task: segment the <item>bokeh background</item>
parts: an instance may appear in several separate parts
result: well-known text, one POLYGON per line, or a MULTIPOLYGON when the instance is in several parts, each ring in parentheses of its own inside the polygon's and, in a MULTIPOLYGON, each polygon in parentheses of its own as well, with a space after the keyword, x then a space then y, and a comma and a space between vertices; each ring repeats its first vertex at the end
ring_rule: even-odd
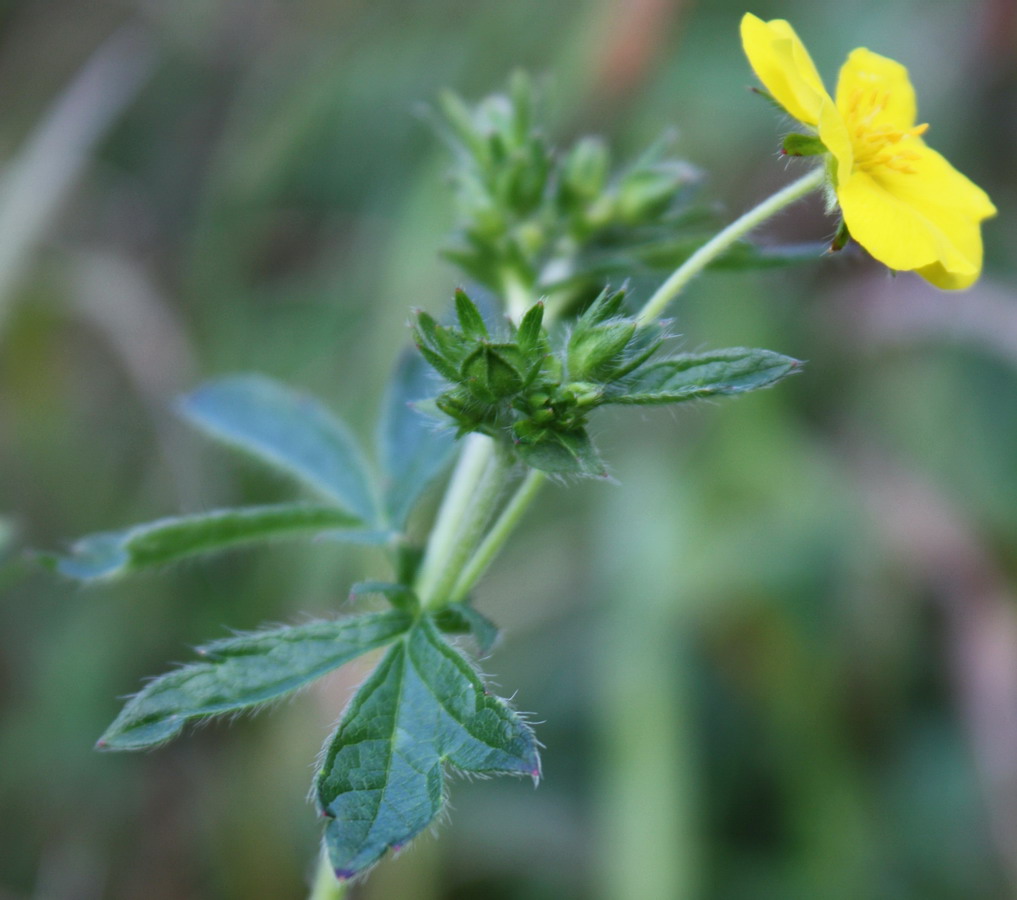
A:
MULTIPOLYGON (((0 899, 13 900, 302 898, 313 867, 319 826, 306 799, 315 753, 361 671, 353 668, 265 715, 207 726, 154 753, 112 757, 91 750, 124 695, 211 636, 342 608, 351 580, 385 574, 371 552, 293 544, 196 563, 113 586, 80 589, 30 565, 23 552, 167 514, 291 496, 292 488, 192 436, 169 412, 174 395, 212 374, 259 369, 320 394, 366 437, 411 306, 443 310, 458 275, 435 255, 453 220, 445 180, 450 160, 419 111, 446 85, 477 99, 522 66, 543 79, 551 131, 563 140, 594 130, 628 159, 668 129, 678 129, 677 151, 707 172, 706 194, 734 215, 790 178, 776 152, 782 125, 745 87, 753 81, 737 42, 740 3, 669 0, 134 0, 7 0, 0 9, 0 899)), ((602 417, 597 431, 619 483, 550 488, 478 593, 478 605, 507 628, 504 643, 484 667, 539 720, 547 776, 538 790, 514 780, 454 783, 450 820, 352 892, 356 900, 676 900, 1009 898, 1017 895, 1017 314, 1012 247, 1017 243, 1017 14, 1012 0, 758 0, 754 13, 792 19, 830 83, 847 50, 865 44, 910 66, 932 143, 991 193, 1002 214, 986 227, 986 276, 965 295, 941 295, 911 276, 892 277, 857 253, 778 273, 706 275, 673 309, 688 348, 758 344, 810 361, 805 374, 761 395, 693 409, 602 417)), ((833 231, 820 206, 804 204, 765 230, 767 241, 818 239, 833 231)))

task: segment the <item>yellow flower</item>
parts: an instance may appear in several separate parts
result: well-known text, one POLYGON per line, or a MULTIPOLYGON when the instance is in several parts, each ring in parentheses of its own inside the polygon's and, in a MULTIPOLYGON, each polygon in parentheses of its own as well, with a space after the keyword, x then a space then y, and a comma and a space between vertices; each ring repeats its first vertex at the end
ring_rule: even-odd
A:
POLYGON ((981 221, 997 212, 988 195, 922 141, 928 125, 916 125, 916 98, 905 66, 863 48, 853 50, 840 70, 835 101, 827 92, 809 54, 788 21, 778 19, 766 22, 749 13, 741 21, 741 39, 749 62, 766 89, 787 112, 813 130, 826 149, 829 177, 849 233, 875 258, 893 270, 912 270, 944 290, 966 288, 978 278, 982 265, 981 221))

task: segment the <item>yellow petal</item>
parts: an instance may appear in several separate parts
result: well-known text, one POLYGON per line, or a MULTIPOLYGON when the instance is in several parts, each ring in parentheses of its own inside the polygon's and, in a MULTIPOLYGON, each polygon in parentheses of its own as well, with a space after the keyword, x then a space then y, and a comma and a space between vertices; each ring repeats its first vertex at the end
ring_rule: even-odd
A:
POLYGON ((741 35, 744 51, 756 75, 774 98, 795 118, 813 127, 818 123, 821 103, 829 97, 811 58, 792 27, 786 20, 777 19, 766 22, 747 12, 741 22, 741 35))
POLYGON ((917 114, 915 93, 905 66, 893 60, 862 48, 853 50, 840 70, 836 91, 836 106, 849 121, 870 116, 867 126, 907 130, 914 126, 917 114))
POLYGON ((837 194, 846 224, 852 235, 872 256, 892 269, 915 270, 932 283, 947 289, 965 287, 977 280, 982 264, 981 220, 995 213, 995 208, 985 193, 955 169, 941 156, 916 139, 909 139, 907 148, 915 157, 908 162, 911 173, 880 167, 872 171, 857 170, 837 185, 837 194))
POLYGON ((828 99, 821 105, 818 122, 818 136, 832 156, 832 170, 834 186, 847 179, 852 171, 854 162, 854 154, 847 123, 832 100, 828 99))
POLYGON ((913 206, 927 211, 930 217, 965 217, 977 221, 994 216, 998 210, 984 191, 951 165, 944 157, 917 138, 910 138, 899 146, 911 155, 907 162, 908 173, 880 166, 876 175, 894 194, 913 206))
POLYGON ((980 276, 981 242, 979 238, 977 247, 979 262, 979 267, 976 272, 964 274, 956 274, 948 272, 939 262, 929 266, 920 268, 915 270, 917 274, 933 285, 943 290, 961 290, 971 286, 980 276))

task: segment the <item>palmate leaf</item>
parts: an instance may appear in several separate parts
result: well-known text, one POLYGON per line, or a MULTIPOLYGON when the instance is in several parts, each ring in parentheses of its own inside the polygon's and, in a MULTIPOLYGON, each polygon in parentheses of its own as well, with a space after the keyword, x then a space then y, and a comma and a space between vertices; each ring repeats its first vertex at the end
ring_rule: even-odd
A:
POLYGON ((433 397, 437 390, 433 372, 419 353, 409 349, 400 358, 388 390, 379 427, 378 440, 379 453, 385 478, 384 499, 386 510, 393 527, 401 530, 420 495, 451 461, 455 448, 454 432, 420 411, 416 404, 433 397))
POLYGON ((699 354, 683 354, 664 361, 646 363, 630 376, 611 386, 604 394, 603 403, 639 405, 667 404, 708 397, 734 395, 771 386, 783 378, 800 370, 802 362, 768 350, 739 348, 730 348, 699 354))
POLYGON ((220 640, 196 649, 205 660, 176 670, 155 679, 129 701, 99 741, 98 748, 110 750, 136 750, 159 744, 178 734, 189 720, 246 709, 282 697, 341 665, 400 636, 413 622, 412 616, 396 611, 332 621, 315 621, 296 626, 285 626, 220 640))
POLYGON ((220 510, 194 515, 166 518, 120 531, 91 535, 77 541, 67 556, 45 555, 40 559, 66 576, 82 580, 106 579, 173 562, 187 557, 280 538, 322 534, 342 535, 348 540, 365 543, 382 543, 389 537, 383 533, 364 530, 364 523, 358 518, 336 507, 315 504, 293 503, 220 510))
POLYGON ((379 518, 370 471, 354 438, 345 425, 314 398, 297 392, 269 378, 258 375, 237 375, 208 382, 180 400, 180 410, 187 419, 211 436, 244 451, 284 471, 367 522, 378 525, 379 518))
POLYGON ((391 848, 401 847, 427 827, 439 813, 444 801, 445 766, 449 765, 465 772, 522 774, 539 777, 539 754, 533 732, 505 701, 491 695, 464 657, 444 641, 433 622, 424 616, 389 652, 352 700, 337 729, 327 743, 313 792, 320 809, 330 819, 325 832, 325 844, 337 877, 345 880, 366 871, 391 848))

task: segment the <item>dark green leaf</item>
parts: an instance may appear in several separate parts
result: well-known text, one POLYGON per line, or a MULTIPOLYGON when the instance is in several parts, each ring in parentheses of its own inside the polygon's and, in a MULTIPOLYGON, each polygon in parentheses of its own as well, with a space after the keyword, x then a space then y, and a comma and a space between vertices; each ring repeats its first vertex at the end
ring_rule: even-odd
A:
POLYGON ((384 501, 389 518, 396 529, 403 529, 414 505, 428 485, 444 470, 454 455, 455 442, 453 433, 419 411, 416 404, 431 397, 435 392, 434 377, 423 358, 409 349, 400 357, 385 399, 378 435, 379 454, 384 474, 384 501))
POLYGON ((366 522, 378 522, 369 471, 356 442, 344 424, 316 400, 260 375, 239 375, 208 382, 181 400, 180 409, 188 419, 213 437, 247 452, 283 470, 357 515, 366 522))
POLYGON ((358 542, 381 543, 388 539, 387 534, 363 531, 364 522, 333 506, 293 503, 221 510, 200 514, 162 519, 117 532, 96 534, 84 538, 73 544, 71 555, 42 557, 43 561, 67 576, 84 580, 113 577, 172 562, 187 557, 280 538, 333 533, 345 530, 344 538, 358 542))
POLYGON ((434 615, 435 622, 443 632, 453 634, 471 634, 481 654, 488 654, 499 638, 499 629, 493 622, 466 602, 448 605, 434 615))
POLYGON ((605 393, 604 402, 619 404, 666 404, 707 397, 738 394, 771 386, 784 377, 799 370, 802 362, 768 350, 732 348, 700 354, 686 354, 664 361, 648 363, 605 393))
POLYGON ((404 846, 434 820, 443 806, 446 764, 463 771, 486 774, 505 773, 539 776, 539 757, 533 732, 505 702, 491 695, 464 657, 444 641, 429 618, 422 620, 394 645, 351 702, 333 736, 328 741, 313 792, 321 811, 330 818, 325 834, 326 847, 338 878, 352 878, 376 863, 388 849, 404 846))
POLYGON ((279 698, 372 649, 387 644, 408 629, 414 620, 404 613, 394 611, 333 621, 317 621, 295 626, 285 626, 216 641, 196 650, 206 660, 175 670, 152 681, 128 703, 97 744, 101 749, 136 750, 159 744, 178 734, 188 720, 241 710, 279 698))

